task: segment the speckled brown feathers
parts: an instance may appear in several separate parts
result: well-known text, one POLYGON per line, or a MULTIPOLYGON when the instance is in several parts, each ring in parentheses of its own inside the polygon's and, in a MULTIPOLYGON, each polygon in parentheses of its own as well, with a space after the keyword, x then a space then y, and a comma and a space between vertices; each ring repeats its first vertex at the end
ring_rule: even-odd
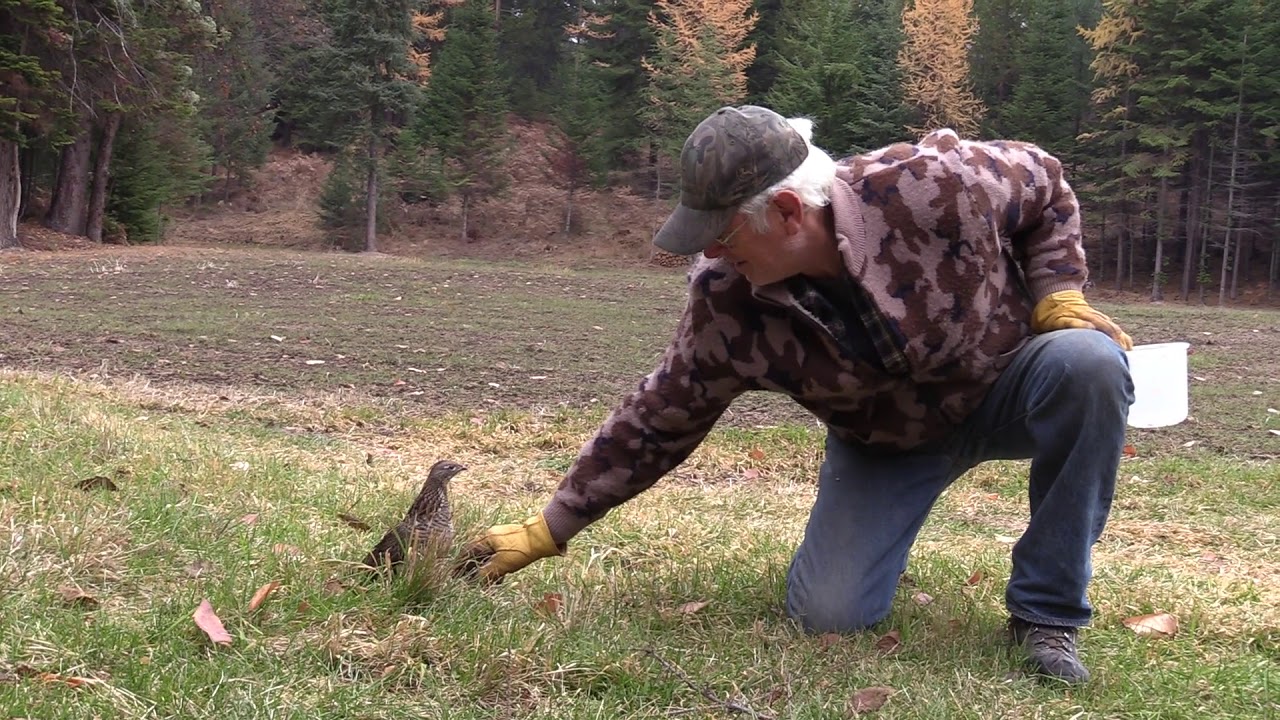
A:
POLYGON ((419 492, 402 521, 386 533, 364 560, 364 564, 375 568, 396 567, 415 557, 434 557, 444 553, 452 543, 453 535, 452 519, 448 495, 448 482, 466 468, 454 462, 442 460, 433 465, 419 492))

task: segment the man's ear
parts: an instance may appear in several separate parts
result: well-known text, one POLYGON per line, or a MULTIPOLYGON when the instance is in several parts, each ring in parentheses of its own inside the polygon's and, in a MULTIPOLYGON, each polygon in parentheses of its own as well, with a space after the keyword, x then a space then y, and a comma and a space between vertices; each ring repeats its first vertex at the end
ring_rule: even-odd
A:
POLYGON ((777 192, 771 200, 781 217, 785 228, 791 233, 798 230, 803 221, 804 202, 794 190, 784 189, 777 192))

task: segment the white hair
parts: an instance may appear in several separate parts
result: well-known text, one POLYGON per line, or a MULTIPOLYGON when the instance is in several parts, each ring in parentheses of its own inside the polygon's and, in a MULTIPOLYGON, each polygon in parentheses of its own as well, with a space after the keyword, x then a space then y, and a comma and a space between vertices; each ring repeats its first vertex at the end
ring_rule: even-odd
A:
POLYGON ((782 180, 741 204, 740 210, 757 231, 767 231, 766 209, 769 202, 779 191, 787 189, 797 193, 805 205, 811 207, 823 207, 830 203, 830 194, 836 171, 836 163, 826 152, 812 144, 813 120, 806 118, 788 118, 787 122, 800 133, 808 147, 808 155, 799 167, 782 180))

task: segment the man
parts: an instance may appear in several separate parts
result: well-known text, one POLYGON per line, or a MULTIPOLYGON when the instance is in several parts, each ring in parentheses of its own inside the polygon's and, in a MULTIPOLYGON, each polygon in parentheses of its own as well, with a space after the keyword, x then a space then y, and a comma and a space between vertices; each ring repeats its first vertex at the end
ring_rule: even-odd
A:
POLYGON ((764 107, 723 107, 700 123, 683 146, 681 203, 654 238, 656 245, 674 253, 703 255, 690 270, 689 299, 674 338, 656 369, 617 407, 585 447, 545 509, 520 524, 491 527, 469 550, 483 577, 493 581, 540 558, 564 553, 570 537, 650 486, 694 451, 735 397, 749 389, 786 393, 827 424, 826 453, 814 506, 788 574, 787 612, 812 633, 864 629, 886 617, 912 543, 939 494, 965 471, 987 459, 1030 458, 1030 521, 1013 550, 1013 567, 1006 594, 1012 637, 1025 648, 1034 671, 1074 684, 1090 677, 1077 655, 1077 630, 1092 618, 1085 590, 1091 575, 1090 553, 1107 519, 1133 391, 1124 352, 1131 338, 1081 297, 1086 275, 1078 205, 1057 160, 1031 144, 963 142, 949 129, 837 163, 810 142, 811 122, 785 119, 764 107))

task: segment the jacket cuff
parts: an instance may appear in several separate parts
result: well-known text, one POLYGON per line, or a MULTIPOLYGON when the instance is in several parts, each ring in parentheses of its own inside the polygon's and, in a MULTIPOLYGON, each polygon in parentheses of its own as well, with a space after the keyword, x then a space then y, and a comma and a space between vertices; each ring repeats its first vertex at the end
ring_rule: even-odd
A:
POLYGON ((563 549, 569 540, 593 521, 579 514, 565 506, 557 499, 553 499, 542 511, 543 518, 554 542, 563 549))
POLYGON ((1054 293, 1068 290, 1083 291, 1084 279, 1073 277, 1062 278, 1054 277, 1037 282, 1029 283, 1029 288, 1032 294, 1034 303, 1038 303, 1046 297, 1054 293))

